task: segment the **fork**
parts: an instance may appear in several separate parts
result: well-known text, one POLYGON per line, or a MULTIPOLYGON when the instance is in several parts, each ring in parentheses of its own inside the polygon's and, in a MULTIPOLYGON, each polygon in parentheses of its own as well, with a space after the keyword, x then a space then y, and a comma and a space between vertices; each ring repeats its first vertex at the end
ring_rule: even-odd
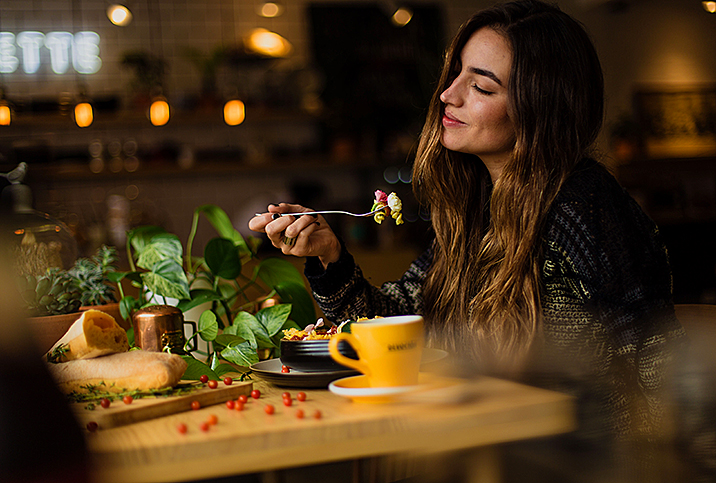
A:
MULTIPOLYGON (((330 214, 340 214, 352 216, 357 217, 366 217, 371 216, 379 212, 384 211, 386 207, 382 207, 367 213, 358 214, 345 211, 336 210, 314 211, 305 212, 289 213, 274 213, 271 215, 278 215, 276 218, 283 216, 298 216, 307 215, 330 214)), ((255 216, 261 216, 263 213, 256 213, 255 216)))

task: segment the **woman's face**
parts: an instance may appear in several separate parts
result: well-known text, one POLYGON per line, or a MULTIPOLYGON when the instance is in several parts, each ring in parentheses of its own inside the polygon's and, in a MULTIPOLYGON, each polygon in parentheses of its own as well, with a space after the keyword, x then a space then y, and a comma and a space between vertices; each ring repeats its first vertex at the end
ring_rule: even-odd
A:
POLYGON ((493 29, 486 27, 474 32, 460 53, 459 72, 448 88, 439 96, 444 105, 444 112, 442 120, 443 129, 441 141, 444 147, 451 150, 479 156, 488 168, 494 180, 496 178, 493 167, 499 175, 514 146, 515 136, 513 124, 508 114, 508 87, 512 57, 512 52, 507 40, 493 29))

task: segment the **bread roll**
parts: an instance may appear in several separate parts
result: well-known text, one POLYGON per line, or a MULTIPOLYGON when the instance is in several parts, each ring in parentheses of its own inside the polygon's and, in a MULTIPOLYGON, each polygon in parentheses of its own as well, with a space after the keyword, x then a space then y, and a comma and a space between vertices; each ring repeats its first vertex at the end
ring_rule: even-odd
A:
POLYGON ((55 362, 64 362, 79 359, 95 358, 113 353, 125 352, 130 349, 126 332, 116 321, 113 317, 99 310, 90 309, 83 312, 81 316, 55 344, 48 352, 48 360, 55 362), (53 354, 58 348, 62 349, 53 354))
POLYGON ((87 386, 96 387, 99 391, 118 392, 157 389, 175 386, 181 379, 187 367, 187 363, 179 356, 175 354, 137 350, 113 354, 91 359, 76 360, 57 364, 47 364, 50 372, 62 392, 69 393, 73 391, 80 392, 88 392, 87 386))

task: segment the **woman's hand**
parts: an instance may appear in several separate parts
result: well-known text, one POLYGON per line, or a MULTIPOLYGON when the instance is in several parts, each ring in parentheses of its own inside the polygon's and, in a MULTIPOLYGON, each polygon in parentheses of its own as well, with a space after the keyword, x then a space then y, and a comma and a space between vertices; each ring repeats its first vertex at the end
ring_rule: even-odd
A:
POLYGON ((266 233, 273 246, 280 249, 284 254, 300 257, 317 256, 325 268, 329 263, 337 261, 341 250, 339 241, 323 217, 319 215, 289 216, 277 216, 281 213, 292 213, 314 211, 299 205, 282 203, 278 205, 273 204, 269 205, 268 212, 254 217, 250 220, 248 225, 251 230, 266 233))

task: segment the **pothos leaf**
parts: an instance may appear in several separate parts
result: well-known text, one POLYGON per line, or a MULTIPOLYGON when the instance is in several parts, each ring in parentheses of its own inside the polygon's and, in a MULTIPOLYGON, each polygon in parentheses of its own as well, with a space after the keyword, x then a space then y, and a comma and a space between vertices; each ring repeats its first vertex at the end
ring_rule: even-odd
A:
POLYGON ((316 321, 316 313, 312 298, 305 288, 303 282, 299 283, 290 281, 278 283, 275 288, 283 302, 292 306, 290 315, 302 328, 316 321))
POLYGON ((256 318, 265 329, 269 337, 276 335, 281 329, 291 313, 291 304, 279 304, 262 309, 257 312, 256 318))
POLYGON ((181 266, 175 260, 167 259, 156 264, 151 272, 142 273, 142 279, 144 283, 154 295, 159 295, 163 297, 169 297, 181 300, 190 298, 189 286, 186 275, 181 266))
POLYGON ((258 355, 256 349, 252 347, 247 342, 226 348, 221 351, 221 356, 225 359, 236 364, 243 366, 249 366, 259 361, 258 355))
POLYGON ((182 357, 187 363, 187 368, 182 378, 188 380, 198 380, 201 375, 207 375, 210 379, 219 380, 220 378, 208 365, 188 355, 183 355, 182 357))
POLYGON ((205 310, 201 315, 198 322, 198 331, 202 339, 206 341, 212 341, 217 338, 218 332, 218 324, 216 316, 211 310, 205 310))
POLYGON ((148 270, 154 270, 155 265, 163 261, 168 259, 176 261, 181 266, 182 260, 183 248, 180 240, 175 234, 163 233, 153 237, 150 241, 138 255, 137 265, 148 270))
POLYGON ((231 240, 224 238, 214 238, 208 242, 205 248, 204 255, 205 260, 209 268, 214 275, 228 280, 236 279, 241 274, 242 268, 241 260, 238 250, 231 240))

